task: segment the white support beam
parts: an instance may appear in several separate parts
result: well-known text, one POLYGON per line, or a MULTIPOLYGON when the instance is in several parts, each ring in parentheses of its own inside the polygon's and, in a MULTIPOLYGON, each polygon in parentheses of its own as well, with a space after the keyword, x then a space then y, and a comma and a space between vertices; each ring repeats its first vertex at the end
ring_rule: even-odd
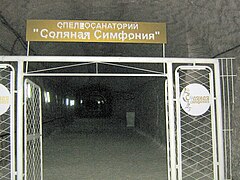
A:
POLYGON ((216 109, 217 129, 218 147, 218 152, 219 170, 219 178, 220 180, 224 180, 224 155, 223 148, 224 150, 223 139, 223 128, 222 109, 222 103, 221 96, 222 98, 221 91, 220 73, 220 68, 218 60, 215 64, 214 62, 215 75, 216 97, 216 109))
POLYGON ((23 159, 24 155, 23 148, 23 138, 24 140, 23 134, 24 130, 23 113, 23 73, 24 65, 23 61, 19 60, 18 63, 17 82, 17 180, 23 180, 24 173, 23 170, 23 159))
POLYGON ((65 63, 76 62, 88 62, 99 63, 103 62, 124 63, 164 63, 168 62, 175 63, 192 63, 190 64, 196 63, 200 63, 211 64, 215 63, 218 59, 204 58, 199 59, 197 58, 169 58, 149 57, 111 57, 89 56, 80 56, 76 57, 66 56, 0 56, 0 61, 7 62, 17 62, 18 60, 32 62, 55 62, 62 63, 67 62, 65 63))
POLYGON ((166 75, 164 74, 132 74, 114 73, 26 73, 23 75, 27 77, 31 76, 34 77, 38 76, 38 77, 42 76, 49 77, 88 77, 92 76, 97 77, 166 77, 166 75))
POLYGON ((174 91, 173 76, 173 72, 172 63, 168 62, 167 65, 167 72, 168 92, 168 96, 169 114, 169 129, 170 147, 170 157, 171 165, 170 163, 171 169, 171 180, 177 180, 176 163, 176 149, 175 130, 175 120, 174 99, 174 95, 173 97, 174 91))

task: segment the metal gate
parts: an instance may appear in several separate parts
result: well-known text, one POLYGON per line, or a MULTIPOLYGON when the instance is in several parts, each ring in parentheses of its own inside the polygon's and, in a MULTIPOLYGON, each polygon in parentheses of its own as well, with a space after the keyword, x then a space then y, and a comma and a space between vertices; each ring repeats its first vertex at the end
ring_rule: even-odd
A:
POLYGON ((43 178, 42 159, 42 123, 41 100, 41 91, 39 86, 27 79, 26 79, 24 83, 24 91, 25 89, 24 98, 24 128, 25 126, 24 133, 24 138, 25 136, 24 145, 24 158, 25 168, 24 172, 25 176, 24 175, 25 180, 42 180, 43 178))
POLYGON ((202 66, 197 66, 193 67, 185 66, 180 66, 175 70, 176 92, 176 116, 177 138, 177 148, 178 170, 179 179, 193 179, 216 180, 218 179, 217 170, 217 157, 216 134, 215 111, 215 105, 214 101, 215 97, 214 92, 213 73, 210 67, 202 66))
POLYGON ((0 67, 0 179, 3 180, 14 180, 15 178, 15 129, 14 108, 14 82, 15 84, 14 75, 14 71, 13 67, 7 64, 1 64, 0 67))
MULTIPOLYGON (((115 76, 121 77, 140 76, 153 76, 166 78, 166 100, 167 134, 168 176, 169 180, 207 179, 224 180, 224 173, 232 175, 223 169, 232 165, 225 165, 232 162, 225 157, 231 158, 231 148, 228 150, 226 145, 231 144, 231 139, 226 143, 226 137, 231 137, 230 130, 230 126, 226 126, 223 120, 222 113, 226 116, 231 113, 230 109, 225 114, 224 103, 222 108, 220 71, 219 61, 216 59, 198 59, 176 58, 153 58, 99 57, 13 57, 15 56, 8 57, 2 56, 2 62, 18 62, 17 91, 17 136, 17 179, 36 180, 43 180, 42 163, 42 153, 41 100, 41 92, 39 86, 26 79, 23 89, 23 81, 24 77, 55 76, 115 76), (96 64, 96 73, 77 72, 71 73, 54 73, 44 72, 54 69, 60 69, 60 67, 39 70, 28 72, 28 67, 24 68, 24 64, 35 63, 37 62, 45 62, 78 63, 70 66, 90 64, 96 64), (153 63, 160 64, 162 71, 149 71, 137 74, 133 73, 128 74, 120 73, 103 73, 98 71, 98 64, 111 64, 116 63, 153 63), (225 136, 225 145, 223 142, 223 130, 229 131, 229 136, 225 136)), ((14 100, 14 74, 13 69, 8 66, 0 65, 0 82, 9 92, 11 99, 10 108, 4 114, 0 116, 0 173, 3 180, 8 179, 14 179, 15 169, 14 152, 14 112, 13 108, 14 100)), ((227 70, 226 77, 231 77, 227 70)), ((135 70, 141 70, 141 68, 131 68, 135 70)), ((117 65, 121 67, 127 67, 124 65, 117 65)), ((230 102, 228 96, 226 96, 227 101, 230 102)), ((225 77, 223 70, 222 77, 225 77)), ((223 80, 223 90, 224 88, 224 78, 223 80)))
POLYGON ((232 179, 231 157, 232 149, 231 144, 232 128, 231 126, 232 112, 235 103, 234 98, 234 70, 233 59, 219 59, 212 62, 194 60, 188 63, 178 62, 168 63, 168 76, 165 87, 166 107, 166 131, 167 145, 168 167, 168 180, 179 180, 212 179, 217 180, 232 179))

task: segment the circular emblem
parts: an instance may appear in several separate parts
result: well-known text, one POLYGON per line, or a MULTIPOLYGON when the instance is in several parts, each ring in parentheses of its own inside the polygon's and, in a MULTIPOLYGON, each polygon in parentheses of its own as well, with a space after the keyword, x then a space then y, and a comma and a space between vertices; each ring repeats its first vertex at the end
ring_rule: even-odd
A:
POLYGON ((5 85, 0 84, 0 115, 4 114, 8 109, 10 105, 11 102, 10 97, 11 97, 10 94, 9 90, 4 86, 5 85))
POLYGON ((203 114, 209 109, 210 105, 210 94, 208 90, 203 85, 195 83, 194 83, 186 86, 182 91, 180 97, 180 103, 183 110, 190 115, 195 116, 199 116, 203 114))

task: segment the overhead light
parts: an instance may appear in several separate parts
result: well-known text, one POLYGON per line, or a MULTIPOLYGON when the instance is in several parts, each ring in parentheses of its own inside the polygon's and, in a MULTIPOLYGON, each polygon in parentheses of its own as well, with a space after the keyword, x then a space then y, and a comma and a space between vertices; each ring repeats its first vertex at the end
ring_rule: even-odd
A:
POLYGON ((27 97, 30 98, 31 98, 32 93, 31 90, 31 85, 29 84, 27 84, 27 97))
POLYGON ((75 100, 70 100, 70 106, 74 106, 75 104, 75 100))
POLYGON ((45 91, 44 94, 45 103, 50 103, 50 93, 45 91))
POLYGON ((50 93, 48 92, 46 92, 47 100, 48 103, 50 103, 50 93))
POLYGON ((66 106, 69 106, 69 99, 67 97, 65 102, 66 104, 66 106))

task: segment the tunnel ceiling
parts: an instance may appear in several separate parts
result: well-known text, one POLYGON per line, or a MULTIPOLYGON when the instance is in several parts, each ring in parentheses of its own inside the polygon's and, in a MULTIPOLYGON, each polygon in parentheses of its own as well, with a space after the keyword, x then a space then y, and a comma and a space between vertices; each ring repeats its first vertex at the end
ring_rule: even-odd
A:
MULTIPOLYGON (((220 53, 238 45, 240 41, 240 0, 212 0, 214 1, 204 0, 199 1, 193 0, 184 0, 180 1, 174 0, 103 0, 99 1, 93 0, 57 0, 53 1, 45 0, 1 0, 0 5, 0 36, 0 55, 26 55, 26 49, 25 32, 27 19, 45 19, 88 20, 125 21, 150 22, 167 22, 167 37, 166 56, 171 57, 213 57, 220 53)), ((130 56, 162 57, 162 49, 161 45, 155 44, 127 44, 105 43, 39 43, 31 43, 31 55, 62 56, 130 56)))
MULTIPOLYGON (((44 0, 14 0, 12 1, 2 0, 0 9, 4 17, 17 32, 25 39, 26 19, 46 19, 89 20, 124 21, 135 21, 158 22, 168 22, 168 41, 170 42, 180 36, 187 29, 183 23, 185 14, 188 6, 191 7, 191 4, 187 3, 188 5, 183 9, 181 4, 174 1, 152 0, 120 0, 116 1, 112 0, 100 0, 102 1, 90 0, 86 1, 80 0, 73 0, 69 1, 61 0, 54 1, 44 0)), ((161 56, 161 45, 127 44, 97 43, 32 43, 31 48, 35 51, 37 55, 81 55, 134 56, 161 56)), ((1 45, 10 51, 16 38, 12 34, 9 30, 6 31, 5 27, 1 27, 0 31, 4 36, 5 38, 1 40, 1 45)), ((26 54, 23 48, 15 44, 13 53, 20 54, 26 54)), ((175 54, 184 56, 183 51, 175 52, 175 54)), ((178 46, 182 46, 182 42, 178 40, 178 46)), ((174 48, 170 44, 168 48, 174 48)), ((175 41, 175 46, 177 45, 175 41)))

